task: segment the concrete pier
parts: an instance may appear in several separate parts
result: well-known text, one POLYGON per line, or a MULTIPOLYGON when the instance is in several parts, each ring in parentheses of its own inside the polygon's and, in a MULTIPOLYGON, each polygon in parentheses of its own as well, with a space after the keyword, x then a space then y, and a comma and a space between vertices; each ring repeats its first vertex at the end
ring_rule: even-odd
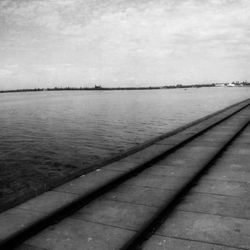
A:
MULTIPOLYGON (((201 180, 177 207, 173 214, 161 227, 149 241, 145 244, 143 249, 195 249, 250 249, 250 152, 250 126, 243 133, 230 147, 201 180)), ((223 134, 228 130, 225 126, 223 134)), ((208 145, 204 137, 204 145, 208 145)), ((222 133, 217 136, 219 141, 222 133)))
POLYGON ((0 243, 1 249, 39 250, 90 249, 106 250, 115 249, 176 250, 197 249, 210 249, 223 250, 250 249, 250 128, 249 124, 250 112, 249 99, 207 118, 174 134, 156 141, 144 149, 90 173, 79 177, 16 207, 0 214, 0 243), (148 226, 160 209, 166 212, 156 224, 155 229, 148 226), (143 237, 143 232, 147 232, 147 237, 143 237))

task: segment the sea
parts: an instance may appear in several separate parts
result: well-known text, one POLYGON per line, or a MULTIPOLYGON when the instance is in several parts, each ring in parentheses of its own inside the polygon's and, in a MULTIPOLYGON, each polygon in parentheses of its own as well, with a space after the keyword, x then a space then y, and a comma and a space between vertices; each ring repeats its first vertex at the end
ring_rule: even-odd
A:
POLYGON ((177 128, 178 127, 250 97, 250 88, 244 87, 218 87, 212 88, 163 89, 155 90, 81 91, 48 91, 38 92, 4 93, 0 94, 0 164, 7 169, 17 169, 22 167, 21 174, 26 175, 25 171, 35 171, 47 174, 48 178, 62 175, 80 168, 88 167, 127 150, 148 140, 177 128))

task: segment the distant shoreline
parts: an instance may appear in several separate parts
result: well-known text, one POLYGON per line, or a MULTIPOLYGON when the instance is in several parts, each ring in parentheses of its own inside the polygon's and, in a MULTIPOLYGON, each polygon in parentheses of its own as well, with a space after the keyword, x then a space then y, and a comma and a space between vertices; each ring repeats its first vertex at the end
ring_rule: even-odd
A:
POLYGON ((117 90, 145 90, 166 89, 172 89, 181 88, 185 89, 190 88, 214 87, 250 87, 250 83, 246 82, 242 82, 244 83, 240 83, 228 84, 229 83, 222 84, 218 84, 214 83, 210 84, 204 84, 184 85, 179 84, 177 85, 170 85, 166 86, 150 87, 152 86, 146 87, 116 87, 112 88, 108 87, 103 87, 99 85, 95 85, 95 87, 64 87, 44 88, 40 88, 24 89, 4 90, 0 90, 0 93, 7 93, 24 92, 28 92, 49 91, 99 91, 105 91, 110 90, 108 91, 117 90))

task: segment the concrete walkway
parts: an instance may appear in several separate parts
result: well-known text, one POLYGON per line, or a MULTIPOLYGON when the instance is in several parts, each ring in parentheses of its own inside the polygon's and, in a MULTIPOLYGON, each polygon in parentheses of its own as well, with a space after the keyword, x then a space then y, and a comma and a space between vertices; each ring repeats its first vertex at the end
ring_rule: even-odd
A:
MULTIPOLYGON (((173 250, 186 249, 219 249, 223 250, 250 249, 250 125, 215 164, 177 208, 173 215, 167 220, 149 241, 145 244, 143 249, 148 250, 152 249, 157 250, 169 249, 173 250)), ((233 128, 233 123, 229 122, 213 132, 212 142, 204 137, 199 141, 199 145, 204 145, 209 146, 219 142, 229 129, 233 128)), ((238 122, 246 117, 250 116, 249 109, 240 115, 238 122)))
MULTIPOLYGON (((157 211, 161 207, 172 199, 180 188, 212 157, 231 135, 235 133, 244 122, 250 118, 250 110, 249 106, 220 124, 210 129, 184 146, 157 161, 150 167, 94 200, 66 218, 51 226, 26 241, 16 249, 22 250, 63 249, 96 249, 101 250, 120 249, 157 211)), ((169 249, 173 250, 198 249, 226 249, 250 249, 250 163, 250 130, 249 125, 214 165, 211 169, 197 184, 150 239, 144 243, 143 248, 148 250, 169 249)), ((176 134, 155 143, 143 150, 88 174, 76 179, 5 212, 0 215, 0 240, 4 241, 38 221, 76 200, 81 196, 85 196, 109 182, 119 178, 133 169, 148 162, 171 149, 186 139, 247 104, 249 101, 239 104, 176 134)))

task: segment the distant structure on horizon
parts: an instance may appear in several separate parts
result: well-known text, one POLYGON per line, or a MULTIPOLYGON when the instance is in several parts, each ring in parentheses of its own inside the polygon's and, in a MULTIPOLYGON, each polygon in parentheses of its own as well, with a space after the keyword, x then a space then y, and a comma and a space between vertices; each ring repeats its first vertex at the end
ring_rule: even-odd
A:
POLYGON ((94 89, 102 89, 102 86, 100 85, 95 85, 94 89))
POLYGON ((224 87, 228 85, 230 83, 215 83, 215 87, 224 87))
POLYGON ((237 87, 250 86, 250 82, 246 81, 240 82, 238 81, 234 82, 234 81, 230 83, 214 83, 216 87, 237 87))
POLYGON ((103 87, 100 85, 96 85, 93 87, 64 87, 44 88, 23 89, 9 90, 0 90, 0 93, 17 92, 24 92, 45 91, 56 91, 83 90, 87 91, 110 90, 147 90, 162 89, 166 89, 185 88, 183 89, 191 88, 212 87, 250 87, 250 82, 246 81, 240 82, 238 81, 234 82, 234 81, 230 83, 220 83, 202 84, 198 84, 184 85, 180 84, 172 85, 158 86, 154 87, 150 86, 144 87, 103 87))

